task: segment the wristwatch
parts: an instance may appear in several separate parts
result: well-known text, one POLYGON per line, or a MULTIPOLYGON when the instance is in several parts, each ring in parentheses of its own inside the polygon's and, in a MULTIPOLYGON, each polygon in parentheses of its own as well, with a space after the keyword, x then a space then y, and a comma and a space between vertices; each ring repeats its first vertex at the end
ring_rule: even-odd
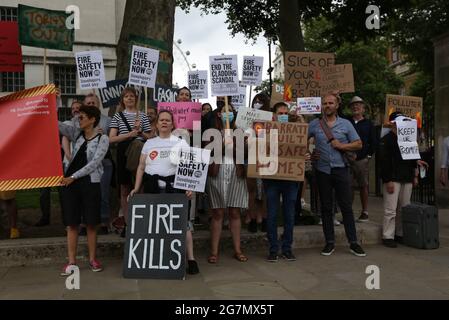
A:
POLYGON ((71 179, 76 180, 75 176, 71 175, 73 176, 70 176, 71 179))

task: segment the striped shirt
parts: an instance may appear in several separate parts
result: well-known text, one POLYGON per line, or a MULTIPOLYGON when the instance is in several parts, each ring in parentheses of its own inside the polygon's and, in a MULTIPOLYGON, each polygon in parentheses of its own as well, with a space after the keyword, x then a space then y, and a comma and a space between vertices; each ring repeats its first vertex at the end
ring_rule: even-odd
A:
MULTIPOLYGON (((118 129, 118 135, 127 134, 129 131, 127 126, 124 122, 122 118, 119 113, 116 113, 112 119, 110 124, 109 129, 113 128, 118 129)), ((144 132, 150 132, 151 128, 149 119, 145 113, 139 111, 140 125, 140 129, 144 132)), ((133 129, 136 118, 137 113, 130 113, 125 110, 123 114, 132 130, 133 129)), ((137 139, 141 139, 140 137, 137 139)))

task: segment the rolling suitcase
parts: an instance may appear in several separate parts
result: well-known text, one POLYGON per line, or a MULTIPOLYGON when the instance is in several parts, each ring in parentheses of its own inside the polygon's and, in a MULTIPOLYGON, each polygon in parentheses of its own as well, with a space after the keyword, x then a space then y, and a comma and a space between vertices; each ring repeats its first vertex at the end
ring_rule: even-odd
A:
POLYGON ((403 243, 409 246, 422 249, 435 249, 439 247, 439 238, 438 215, 438 209, 434 206, 418 203, 412 203, 403 207, 401 211, 402 215, 403 235, 403 243))

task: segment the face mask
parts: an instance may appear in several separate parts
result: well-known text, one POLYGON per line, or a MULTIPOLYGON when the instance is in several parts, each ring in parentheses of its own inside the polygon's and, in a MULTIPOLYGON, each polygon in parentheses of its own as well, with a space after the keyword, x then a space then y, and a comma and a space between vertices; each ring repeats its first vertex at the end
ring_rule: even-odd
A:
POLYGON ((287 115, 277 115, 277 120, 282 123, 284 123, 288 122, 289 118, 289 116, 287 115))
POLYGON ((264 104, 258 103, 254 103, 254 108, 256 109, 260 109, 263 105, 264 104))
POLYGON ((223 101, 217 101, 217 108, 223 108, 225 106, 225 102, 223 101))
POLYGON ((232 112, 226 113, 223 112, 222 114, 222 118, 223 124, 226 124, 226 118, 229 118, 229 121, 231 124, 234 118, 234 114, 232 112))

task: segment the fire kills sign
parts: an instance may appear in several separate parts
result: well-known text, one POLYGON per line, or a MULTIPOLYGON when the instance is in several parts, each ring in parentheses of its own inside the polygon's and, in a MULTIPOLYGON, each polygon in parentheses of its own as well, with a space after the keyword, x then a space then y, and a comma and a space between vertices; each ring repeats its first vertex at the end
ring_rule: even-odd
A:
POLYGON ((128 205, 129 215, 129 222, 126 237, 123 277, 128 278, 174 279, 183 279, 185 275, 185 245, 188 209, 188 200, 185 194, 137 194, 132 197, 128 205))

